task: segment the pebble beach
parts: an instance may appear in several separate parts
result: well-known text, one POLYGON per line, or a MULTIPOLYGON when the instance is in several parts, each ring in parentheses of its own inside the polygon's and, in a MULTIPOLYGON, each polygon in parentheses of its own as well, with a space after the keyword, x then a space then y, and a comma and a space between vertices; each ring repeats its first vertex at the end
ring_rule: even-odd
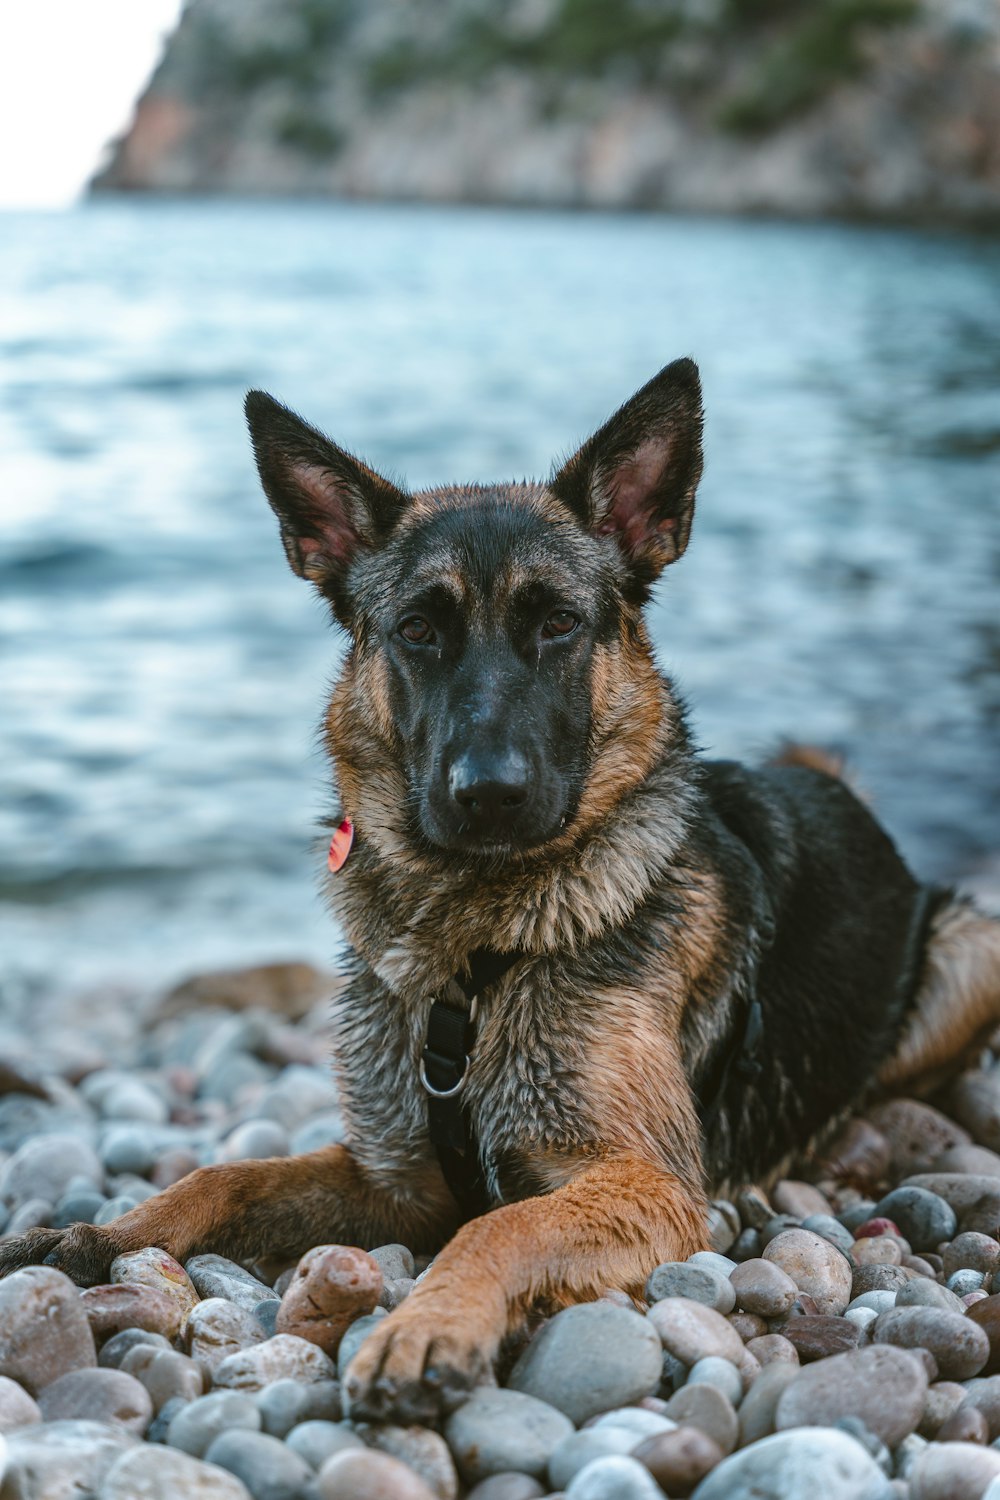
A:
MULTIPOLYGON (((345 1420, 339 1380, 366 1332, 406 1297, 429 1263, 404 1246, 316 1246, 296 1265, 243 1266, 206 1254, 181 1265, 154 1247, 115 1260, 108 1285, 81 1290, 53 1267, 28 1268, 0 1281, 0 1493, 4 1500, 169 1500, 535 1500, 675 1500, 1000 1500, 1000 1033, 934 1100, 886 1099, 849 1123, 823 1161, 798 1164, 795 1177, 712 1204, 710 1250, 651 1269, 641 1304, 618 1289, 534 1325, 500 1363, 497 1384, 481 1387, 436 1430, 345 1420)), ((83 1220, 102 1224, 205 1163, 303 1152, 343 1138, 325 1031, 333 979, 302 963, 202 976, 133 1008, 95 1002, 61 1018, 26 1015, 4 1024, 0 1104, 0 1235, 83 1220)))

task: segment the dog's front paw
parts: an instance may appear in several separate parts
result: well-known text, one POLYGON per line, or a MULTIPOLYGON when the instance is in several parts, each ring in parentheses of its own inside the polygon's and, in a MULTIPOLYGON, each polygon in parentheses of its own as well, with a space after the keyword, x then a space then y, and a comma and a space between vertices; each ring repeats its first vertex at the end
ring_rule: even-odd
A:
POLYGON ((111 1263, 119 1252, 119 1246, 108 1228, 80 1223, 63 1230, 36 1228, 21 1235, 0 1242, 0 1278, 31 1265, 43 1264, 53 1266, 67 1274, 77 1285, 88 1286, 102 1284, 108 1280, 111 1263))
POLYGON ((394 1422, 403 1425, 433 1423, 459 1406, 475 1386, 489 1378, 494 1339, 476 1337, 474 1318, 440 1314, 429 1308, 403 1304, 372 1330, 347 1368, 344 1388, 351 1418, 394 1422))

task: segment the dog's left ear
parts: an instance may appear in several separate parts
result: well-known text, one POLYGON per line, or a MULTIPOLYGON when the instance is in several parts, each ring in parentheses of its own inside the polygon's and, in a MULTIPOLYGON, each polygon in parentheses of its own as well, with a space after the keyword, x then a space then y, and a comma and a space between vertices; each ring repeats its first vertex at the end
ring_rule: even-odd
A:
POLYGON ((262 487, 279 520, 282 541, 291 567, 298 575, 316 584, 332 603, 339 618, 346 624, 351 611, 346 594, 347 573, 359 551, 376 547, 388 537, 409 502, 406 494, 264 392, 251 390, 244 404, 262 487))
POLYGON ((702 469, 702 402, 697 366, 688 358, 670 363, 616 412, 556 474, 549 487, 594 535, 614 535, 639 586, 646 590, 664 567, 678 559, 686 548, 692 520, 695 492, 702 469))

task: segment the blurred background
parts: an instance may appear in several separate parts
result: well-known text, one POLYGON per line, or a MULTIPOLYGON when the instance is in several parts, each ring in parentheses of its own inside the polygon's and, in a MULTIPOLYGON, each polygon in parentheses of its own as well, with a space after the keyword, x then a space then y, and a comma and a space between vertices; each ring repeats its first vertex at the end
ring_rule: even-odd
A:
POLYGON ((680 353, 698 359, 705 383, 707 464, 689 555, 664 580, 651 618, 661 660, 690 698, 697 739, 709 754, 757 757, 787 734, 843 748, 905 853, 925 876, 1000 886, 1000 12, 991 0, 413 0, 37 0, 0 21, 0 1005, 111 983, 152 987, 214 965, 291 958, 330 962, 338 940, 317 896, 327 781, 315 731, 341 645, 307 588, 290 574, 252 469, 240 411, 247 386, 264 386, 376 465, 418 484, 544 474, 638 385, 680 353))

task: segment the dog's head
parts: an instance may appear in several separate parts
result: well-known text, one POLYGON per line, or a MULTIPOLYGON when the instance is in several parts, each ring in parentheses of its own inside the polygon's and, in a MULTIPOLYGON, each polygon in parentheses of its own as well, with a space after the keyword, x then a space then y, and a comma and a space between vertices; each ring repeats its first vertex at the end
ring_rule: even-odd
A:
POLYGON ((263 487, 279 521, 291 568, 318 588, 354 641, 327 720, 328 742, 337 762, 344 805, 364 835, 395 856, 501 859, 557 844, 606 809, 653 764, 669 705, 653 666, 640 611, 658 574, 686 549, 701 466, 701 399, 696 365, 683 359, 668 366, 624 405, 547 483, 441 488, 410 494, 341 449, 269 396, 251 391, 246 412, 263 487))

